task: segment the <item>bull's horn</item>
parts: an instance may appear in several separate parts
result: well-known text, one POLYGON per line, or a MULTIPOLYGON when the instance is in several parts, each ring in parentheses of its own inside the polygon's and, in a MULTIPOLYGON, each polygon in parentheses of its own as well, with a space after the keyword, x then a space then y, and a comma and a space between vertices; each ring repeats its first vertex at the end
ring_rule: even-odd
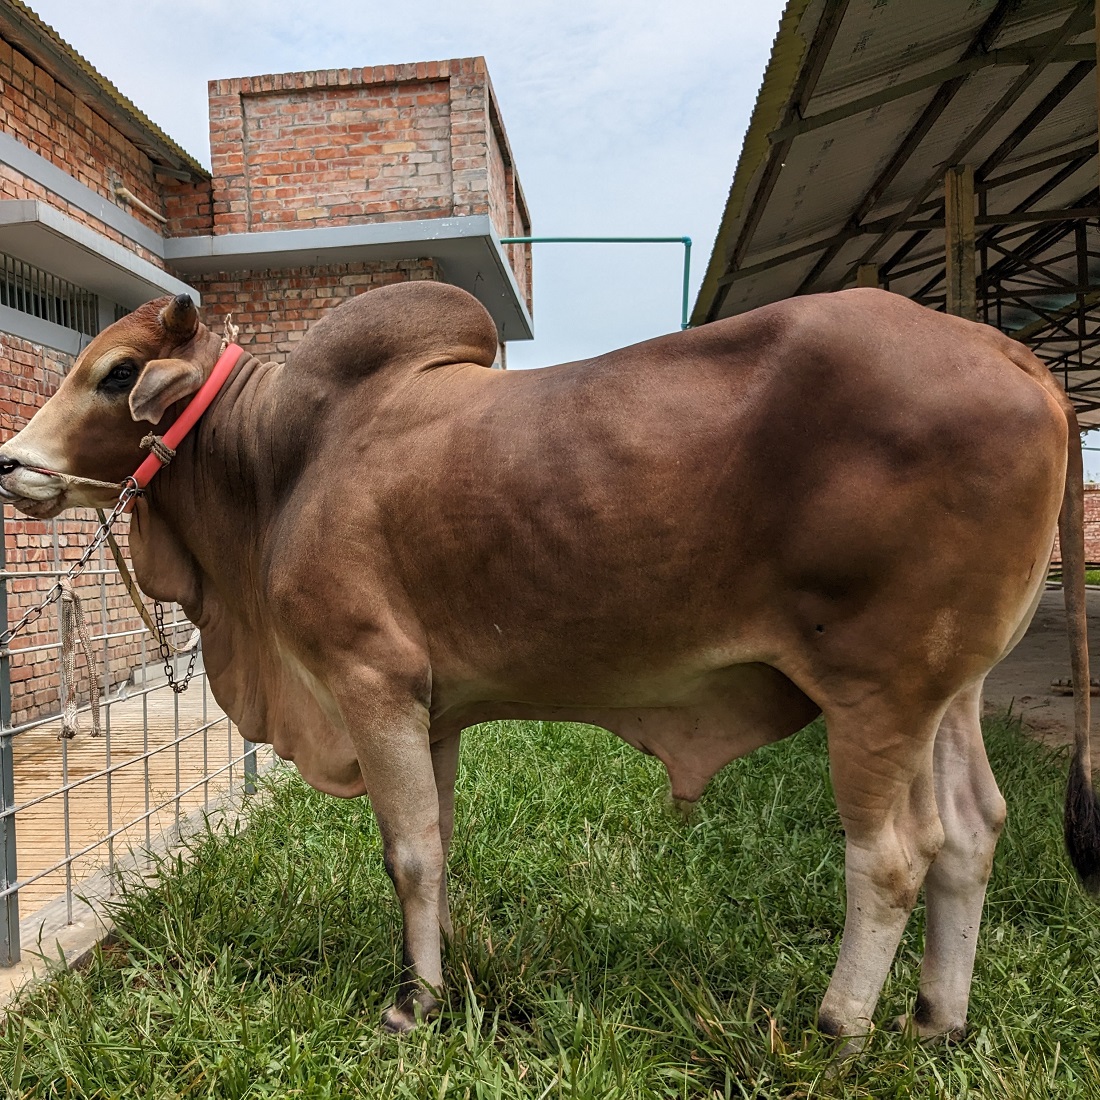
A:
POLYGON ((189 295, 181 294, 172 299, 161 311, 159 317, 160 322, 169 335, 180 338, 188 338, 193 334, 198 322, 198 316, 195 304, 189 295))

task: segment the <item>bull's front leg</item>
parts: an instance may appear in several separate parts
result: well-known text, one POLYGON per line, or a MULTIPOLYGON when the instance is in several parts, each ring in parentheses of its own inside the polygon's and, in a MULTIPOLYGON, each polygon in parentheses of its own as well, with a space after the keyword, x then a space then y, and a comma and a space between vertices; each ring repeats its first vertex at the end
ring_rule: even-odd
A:
POLYGON ((383 1012, 383 1025, 394 1032, 405 1032, 438 1012, 442 987, 440 914, 444 907, 444 847, 440 833, 440 812, 428 728, 428 712, 424 703, 380 678, 359 676, 353 699, 345 689, 341 703, 382 838, 385 867, 393 883, 401 907, 403 926, 403 969, 395 1003, 383 1012))

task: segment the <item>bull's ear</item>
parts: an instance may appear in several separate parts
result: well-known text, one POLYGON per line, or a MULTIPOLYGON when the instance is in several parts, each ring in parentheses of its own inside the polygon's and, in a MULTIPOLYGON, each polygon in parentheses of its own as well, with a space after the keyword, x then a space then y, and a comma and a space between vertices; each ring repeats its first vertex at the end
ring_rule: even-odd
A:
POLYGON ((129 406, 134 420, 157 424, 172 404, 196 392, 201 386, 204 380, 202 372, 196 364, 180 359, 162 359, 149 361, 129 394, 129 406))

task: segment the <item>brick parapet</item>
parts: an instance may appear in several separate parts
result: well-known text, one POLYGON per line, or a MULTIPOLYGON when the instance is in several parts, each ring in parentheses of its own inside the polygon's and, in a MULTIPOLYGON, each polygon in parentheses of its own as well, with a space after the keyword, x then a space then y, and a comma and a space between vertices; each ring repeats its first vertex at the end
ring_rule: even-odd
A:
MULTIPOLYGON (((432 62, 266 75, 212 81, 209 85, 210 138, 213 179, 209 213, 202 206, 204 195, 189 205, 182 195, 172 208, 173 230, 182 233, 233 233, 488 214, 500 236, 528 235, 529 219, 483 57, 432 62)), ((527 304, 531 305, 529 247, 509 246, 508 256, 527 304)))

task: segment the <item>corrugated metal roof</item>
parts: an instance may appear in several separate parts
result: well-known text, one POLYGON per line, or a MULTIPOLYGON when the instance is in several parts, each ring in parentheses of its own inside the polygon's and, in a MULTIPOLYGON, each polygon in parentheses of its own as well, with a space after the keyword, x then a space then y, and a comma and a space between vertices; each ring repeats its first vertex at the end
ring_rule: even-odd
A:
POLYGON ((1100 423, 1100 370, 1089 356, 1100 358, 1100 314, 1087 324, 1079 307, 1071 325, 1050 316, 1100 288, 1100 218, 1085 215, 1100 207, 1097 189, 1097 100, 1093 3, 1049 0, 792 0, 785 11, 739 160, 722 223, 692 318, 697 324, 798 293, 851 286, 858 263, 878 263, 886 286, 935 306, 944 293, 943 171, 954 162, 974 165, 980 200, 979 249, 986 274, 985 319, 1025 335, 1045 318, 1047 330, 1032 337, 1036 351, 1065 371, 1087 420, 1100 423), (1065 223, 1048 220, 1069 210, 1065 223), (1095 330, 1097 351, 1087 347, 1095 330))
POLYGON ((155 163, 195 179, 207 179, 211 176, 203 166, 154 123, 21 0, 0 0, 0 35, 32 60, 120 131, 155 163))

